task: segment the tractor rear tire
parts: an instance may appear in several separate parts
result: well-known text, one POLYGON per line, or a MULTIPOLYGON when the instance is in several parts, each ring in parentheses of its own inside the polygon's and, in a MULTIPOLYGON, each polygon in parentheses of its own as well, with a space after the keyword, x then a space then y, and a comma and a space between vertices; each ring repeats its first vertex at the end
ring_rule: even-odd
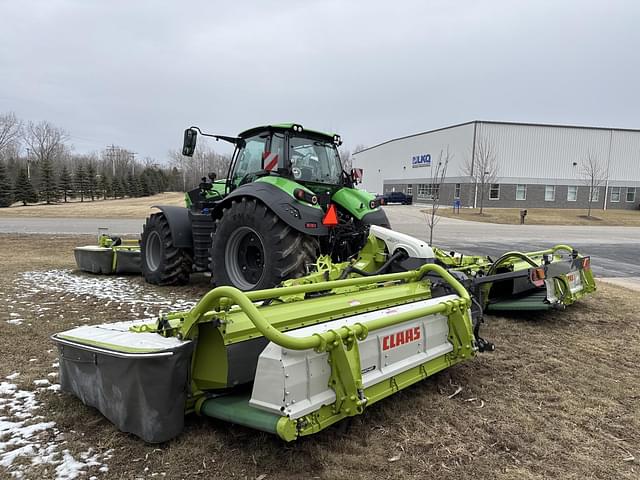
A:
POLYGON ((143 228, 140 244, 141 248, 141 266, 142 274, 146 282, 158 285, 180 285, 188 283, 193 264, 192 253, 187 249, 178 248, 174 246, 172 235, 168 220, 163 213, 155 213, 148 218, 143 228))
POLYGON ((211 263, 212 281, 214 285, 230 285, 244 291, 273 288, 285 280, 302 276, 307 274, 307 265, 315 262, 319 251, 318 239, 299 232, 285 223, 266 206, 261 202, 252 198, 245 197, 233 201, 231 205, 223 210, 221 218, 217 219, 211 247, 211 263))

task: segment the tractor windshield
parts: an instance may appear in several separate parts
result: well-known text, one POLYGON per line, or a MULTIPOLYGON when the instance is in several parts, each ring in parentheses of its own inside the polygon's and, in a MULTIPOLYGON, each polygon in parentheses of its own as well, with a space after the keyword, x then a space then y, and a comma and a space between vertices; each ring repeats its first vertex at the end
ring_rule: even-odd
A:
POLYGON ((292 175, 296 181, 321 183, 334 185, 338 185, 341 181, 342 167, 336 146, 332 143, 328 141, 323 141, 311 138, 296 136, 290 138, 290 157, 292 175))

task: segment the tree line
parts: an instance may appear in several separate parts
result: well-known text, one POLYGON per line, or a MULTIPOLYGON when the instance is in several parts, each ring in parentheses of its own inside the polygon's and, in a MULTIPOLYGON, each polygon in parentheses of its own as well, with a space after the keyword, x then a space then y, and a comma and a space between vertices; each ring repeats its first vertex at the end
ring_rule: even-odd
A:
POLYGON ((76 199, 82 202, 100 199, 147 196, 168 191, 184 191, 197 187, 201 178, 214 171, 221 179, 225 176, 230 162, 229 156, 220 155, 204 146, 199 148, 194 158, 183 157, 177 152, 168 152, 168 166, 157 163, 154 159, 146 157, 140 161, 130 149, 113 145, 106 147, 103 151, 86 154, 75 154, 67 132, 47 121, 35 122, 23 122, 13 113, 0 114, 0 207, 7 207, 18 201, 25 205, 38 202, 52 203, 65 202, 76 199))

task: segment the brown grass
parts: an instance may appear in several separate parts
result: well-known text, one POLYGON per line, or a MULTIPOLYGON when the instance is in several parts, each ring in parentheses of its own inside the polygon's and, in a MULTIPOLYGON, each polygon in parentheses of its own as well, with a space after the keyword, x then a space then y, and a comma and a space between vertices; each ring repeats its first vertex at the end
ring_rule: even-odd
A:
MULTIPOLYGON (((587 216, 587 211, 583 209, 555 209, 527 208, 526 224, 539 225, 553 225, 624 226, 640 226, 640 210, 592 210, 591 218, 587 216)), ((446 207, 440 207, 438 215, 445 217, 471 221, 504 224, 520 224, 520 209, 510 208, 485 208, 481 216, 478 209, 460 209, 460 213, 454 213, 452 208, 446 207)))
MULTIPOLYGON (((640 300, 626 290, 602 284, 598 293, 563 312, 517 318, 489 317, 482 336, 496 343, 498 350, 452 368, 369 408, 364 415, 355 418, 345 433, 335 427, 288 445, 269 435, 203 418, 189 417, 183 435, 163 445, 148 445, 134 437, 120 432, 95 411, 67 394, 42 393, 39 398, 46 406, 46 416, 58 423, 72 452, 85 450, 91 445, 99 450, 114 449, 107 478, 148 478, 154 473, 166 472, 166 478, 285 478, 358 478, 529 479, 558 478, 636 479, 640 477, 640 394, 637 361, 640 350, 640 300), (450 400, 447 396, 462 386, 462 392, 450 400)), ((44 295, 37 298, 24 297, 14 305, 31 325, 9 325, 0 320, 0 377, 20 369, 19 387, 31 390, 33 379, 45 377, 55 357, 48 335, 80 323, 85 316, 96 322, 119 320, 130 313, 131 306, 107 305, 92 297, 75 298, 44 295), (43 318, 30 313, 30 305, 46 303, 51 308, 43 318)), ((21 287, 16 281, 20 272, 35 269, 73 268, 72 246, 88 242, 88 238, 0 235, 0 293, 0 306, 5 313, 21 287), (20 257, 14 254, 19 250, 30 254, 20 257)), ((164 289, 145 285, 145 291, 196 298, 208 288, 203 281, 189 287, 164 289)), ((41 467, 34 467, 29 478, 46 478, 41 467)), ((133 277, 123 281, 142 284, 140 279, 133 277)))
POLYGON ((64 218, 139 218, 143 219, 148 216, 152 205, 175 205, 184 206, 184 193, 170 192, 147 197, 88 201, 82 202, 75 200, 71 202, 47 205, 41 204, 23 206, 16 204, 7 208, 0 208, 0 217, 41 217, 64 218))

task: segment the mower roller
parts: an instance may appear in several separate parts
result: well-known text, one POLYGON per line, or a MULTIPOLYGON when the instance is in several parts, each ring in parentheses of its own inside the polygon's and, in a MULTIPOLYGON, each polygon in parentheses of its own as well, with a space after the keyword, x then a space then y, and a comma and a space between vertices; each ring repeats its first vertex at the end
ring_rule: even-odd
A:
POLYGON ((360 414, 376 402, 442 370, 473 358, 478 351, 493 350, 493 346, 478 335, 483 311, 498 303, 509 289, 511 299, 526 294, 544 296, 539 305, 565 305, 596 288, 587 258, 565 246, 528 254, 510 253, 493 262, 485 257, 465 257, 431 248, 423 241, 373 225, 360 254, 350 260, 335 263, 329 254, 318 258, 312 274, 286 281, 278 288, 245 292, 231 286, 220 286, 209 291, 191 310, 162 314, 154 322, 136 321, 79 327, 52 336, 59 350, 61 387, 97 409, 123 431, 133 433, 148 442, 162 442, 177 436, 183 428, 185 414, 194 413, 272 433, 287 441, 314 434, 339 421, 360 414))

